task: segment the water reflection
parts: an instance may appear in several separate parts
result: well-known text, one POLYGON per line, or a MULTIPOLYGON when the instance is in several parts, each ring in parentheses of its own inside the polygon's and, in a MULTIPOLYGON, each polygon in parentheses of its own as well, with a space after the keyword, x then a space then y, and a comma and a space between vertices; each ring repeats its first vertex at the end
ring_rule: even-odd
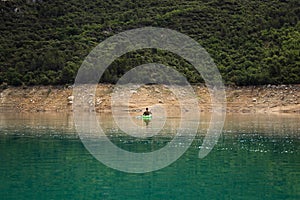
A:
MULTIPOLYGON (((275 135, 280 136, 294 136, 296 137, 300 135, 300 115, 280 114, 282 115, 276 114, 271 115, 265 114, 227 114, 225 124, 223 130, 224 133, 251 134, 275 135)), ((6 113, 0 115, 0 134, 10 134, 22 130, 28 134, 34 134, 38 132, 41 134, 54 130, 63 134, 73 134, 76 132, 72 113, 67 114, 55 113, 6 113)), ((140 129, 155 130, 155 133, 160 130, 160 134, 166 134, 171 135, 175 134, 180 124, 180 118, 169 118, 163 119, 158 117, 154 117, 150 120, 144 120, 133 115, 132 120, 140 129)), ((102 113, 102 114, 97 115, 98 121, 103 130, 111 133, 120 131, 118 125, 111 114, 102 113)), ((210 122, 211 114, 207 113, 205 114, 201 114, 199 126, 198 130, 198 134, 202 135, 206 133, 210 122)), ((121 123, 127 124, 126 118, 121 123)))
POLYGON ((44 135, 61 136, 59 137, 70 135, 77 135, 75 132, 72 114, 50 113, 44 114, 46 113, 6 113, 0 115, 0 134, 9 134, 25 136, 40 136, 44 135))
POLYGON ((287 136, 285 135, 294 136, 300 136, 300 115, 294 114, 296 115, 290 114, 269 114, 271 115, 265 114, 231 114, 226 116, 226 123, 224 131, 230 133, 258 133, 266 135, 270 135, 287 136))
MULTIPOLYGON (((232 150, 234 146, 246 151, 261 152, 272 152, 274 151, 290 153, 296 151, 294 143, 300 139, 300 115, 277 115, 233 114, 228 114, 226 118, 225 124, 223 132, 218 141, 218 150, 232 150), (222 147, 226 140, 233 140, 232 146, 226 147, 222 147)), ((112 115, 103 113, 97 116, 99 125, 103 130, 106 135, 115 145, 122 146, 125 150, 137 152, 150 152, 162 148, 174 138, 180 126, 180 118, 170 118, 162 119, 158 117, 154 117, 150 120, 144 120, 133 115, 131 120, 137 125, 133 128, 128 127, 129 133, 120 129, 112 115)), ((28 136, 39 137, 68 138, 80 138, 76 132, 72 114, 67 114, 53 113, 49 114, 41 113, 35 113, 17 114, 9 113, 4 115, 0 115, 0 135, 11 135, 24 137, 28 136)), ((198 129, 198 133, 195 140, 196 146, 201 147, 202 143, 207 131, 210 121, 210 114, 202 114, 198 129)), ((128 119, 126 118, 118 118, 126 125, 128 119)), ((193 124, 193 119, 188 122, 193 124)))
POLYGON ((151 120, 147 119, 143 119, 144 122, 146 126, 148 126, 151 120))
MULTIPOLYGON (((140 174, 130 174, 117 171, 105 166, 92 157, 88 151, 84 148, 75 131, 72 114, 33 114, 10 114, 0 115, 0 196, 6 199, 40 199, 46 196, 52 199, 136 199, 239 199, 299 199, 300 133, 300 115, 269 115, 231 114, 227 116, 223 133, 219 139, 218 143, 209 155, 203 159, 198 159, 198 153, 210 120, 210 114, 203 114, 201 118, 198 135, 186 153, 168 167, 150 173, 140 174)), ((133 152, 144 152, 153 151, 163 147, 173 138, 180 121, 180 118, 167 118, 164 127, 155 137, 143 138, 130 137, 119 129, 112 116, 108 114, 102 114, 98 116, 99 123, 112 142, 123 149, 133 152)), ((132 120, 143 129, 157 128, 153 123, 160 118, 153 118, 147 127, 143 120, 134 117, 132 120)))

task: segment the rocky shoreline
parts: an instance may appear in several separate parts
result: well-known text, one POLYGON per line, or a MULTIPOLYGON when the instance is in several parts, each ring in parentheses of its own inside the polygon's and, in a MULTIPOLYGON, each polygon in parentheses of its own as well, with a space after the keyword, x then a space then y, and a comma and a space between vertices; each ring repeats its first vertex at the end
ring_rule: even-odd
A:
MULTIPOLYGON (((295 113, 300 114, 300 85, 268 85, 264 86, 230 87, 226 87, 227 109, 227 113, 295 113)), ((72 106, 74 98, 72 94, 73 90, 72 86, 33 86, 29 87, 10 87, 0 90, 0 112, 4 113, 7 112, 72 112, 72 106)), ((174 108, 179 105, 176 97, 165 85, 146 85, 134 90, 124 90, 123 93, 129 92, 131 96, 128 104, 120 105, 122 109, 126 109, 132 112, 139 112, 145 108, 158 104, 167 108, 173 107, 174 108)), ((93 103, 96 112, 111 112, 111 96, 114 89, 114 85, 99 84, 96 91, 95 101, 93 103)), ((193 88, 197 96, 199 104, 199 110, 202 112, 211 112, 210 94, 204 85, 195 85, 193 88)), ((183 96, 185 91, 181 90, 183 96)))

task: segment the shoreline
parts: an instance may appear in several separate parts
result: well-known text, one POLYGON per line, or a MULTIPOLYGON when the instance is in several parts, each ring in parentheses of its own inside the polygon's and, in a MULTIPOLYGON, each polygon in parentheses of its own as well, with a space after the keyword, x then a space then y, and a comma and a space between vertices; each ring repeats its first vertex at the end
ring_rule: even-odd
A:
MULTIPOLYGON (((277 85, 230 87, 226 87, 227 113, 291 113, 300 114, 300 84, 295 85, 277 85)), ((61 86, 31 86, 27 87, 10 87, 0 91, 0 113, 11 112, 72 112, 73 97, 72 94, 73 89, 71 86, 67 87, 61 86)), ((135 90, 129 89, 125 89, 120 92, 120 98, 124 93, 129 92, 131 96, 127 104, 117 105, 122 109, 133 113, 140 112, 147 107, 158 105, 170 110, 172 109, 173 114, 178 114, 179 103, 176 97, 168 88, 163 85, 144 85, 135 90)), ((94 106, 97 113, 107 112, 111 112, 111 95, 114 89, 114 85, 108 84, 99 84, 96 91, 94 106)), ((210 95, 205 85, 192 85, 198 100, 200 112, 211 112, 210 95)), ((178 86, 179 91, 184 95, 185 91, 178 86)))

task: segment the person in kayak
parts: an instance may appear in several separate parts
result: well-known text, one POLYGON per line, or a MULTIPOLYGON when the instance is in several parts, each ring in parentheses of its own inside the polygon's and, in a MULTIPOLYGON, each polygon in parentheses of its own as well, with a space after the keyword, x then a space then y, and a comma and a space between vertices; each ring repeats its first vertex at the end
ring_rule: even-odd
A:
POLYGON ((144 115, 148 115, 152 114, 151 111, 147 110, 149 109, 147 107, 146 110, 143 114, 144 115))

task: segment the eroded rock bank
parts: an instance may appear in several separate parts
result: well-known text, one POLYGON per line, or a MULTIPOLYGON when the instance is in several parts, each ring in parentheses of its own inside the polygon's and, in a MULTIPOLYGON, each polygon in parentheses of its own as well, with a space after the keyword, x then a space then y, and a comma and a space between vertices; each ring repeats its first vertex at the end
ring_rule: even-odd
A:
MULTIPOLYGON (((269 85, 265 86, 226 87, 227 108, 227 112, 232 113, 300 113, 300 85, 269 85)), ((72 112, 74 97, 72 93, 74 89, 70 86, 68 87, 60 86, 34 86, 30 87, 10 87, 0 91, 0 112, 72 112)), ((135 89, 125 88, 117 92, 120 98, 129 93, 130 97, 129 101, 122 104, 118 105, 120 109, 127 110, 134 112, 139 112, 146 107, 150 107, 154 105, 159 105, 169 109, 175 109, 179 107, 179 100, 166 85, 145 85, 135 89)), ((96 94, 90 94, 91 103, 96 108, 92 111, 101 112, 111 112, 111 97, 115 87, 114 85, 109 85, 101 84, 97 86, 96 94)), ((211 108, 210 95, 207 89, 204 85, 193 86, 199 105, 200 112, 210 112, 211 108)), ((187 94, 184 88, 177 87, 178 90, 182 96, 187 94)), ((186 96, 186 100, 193 97, 186 96)))

